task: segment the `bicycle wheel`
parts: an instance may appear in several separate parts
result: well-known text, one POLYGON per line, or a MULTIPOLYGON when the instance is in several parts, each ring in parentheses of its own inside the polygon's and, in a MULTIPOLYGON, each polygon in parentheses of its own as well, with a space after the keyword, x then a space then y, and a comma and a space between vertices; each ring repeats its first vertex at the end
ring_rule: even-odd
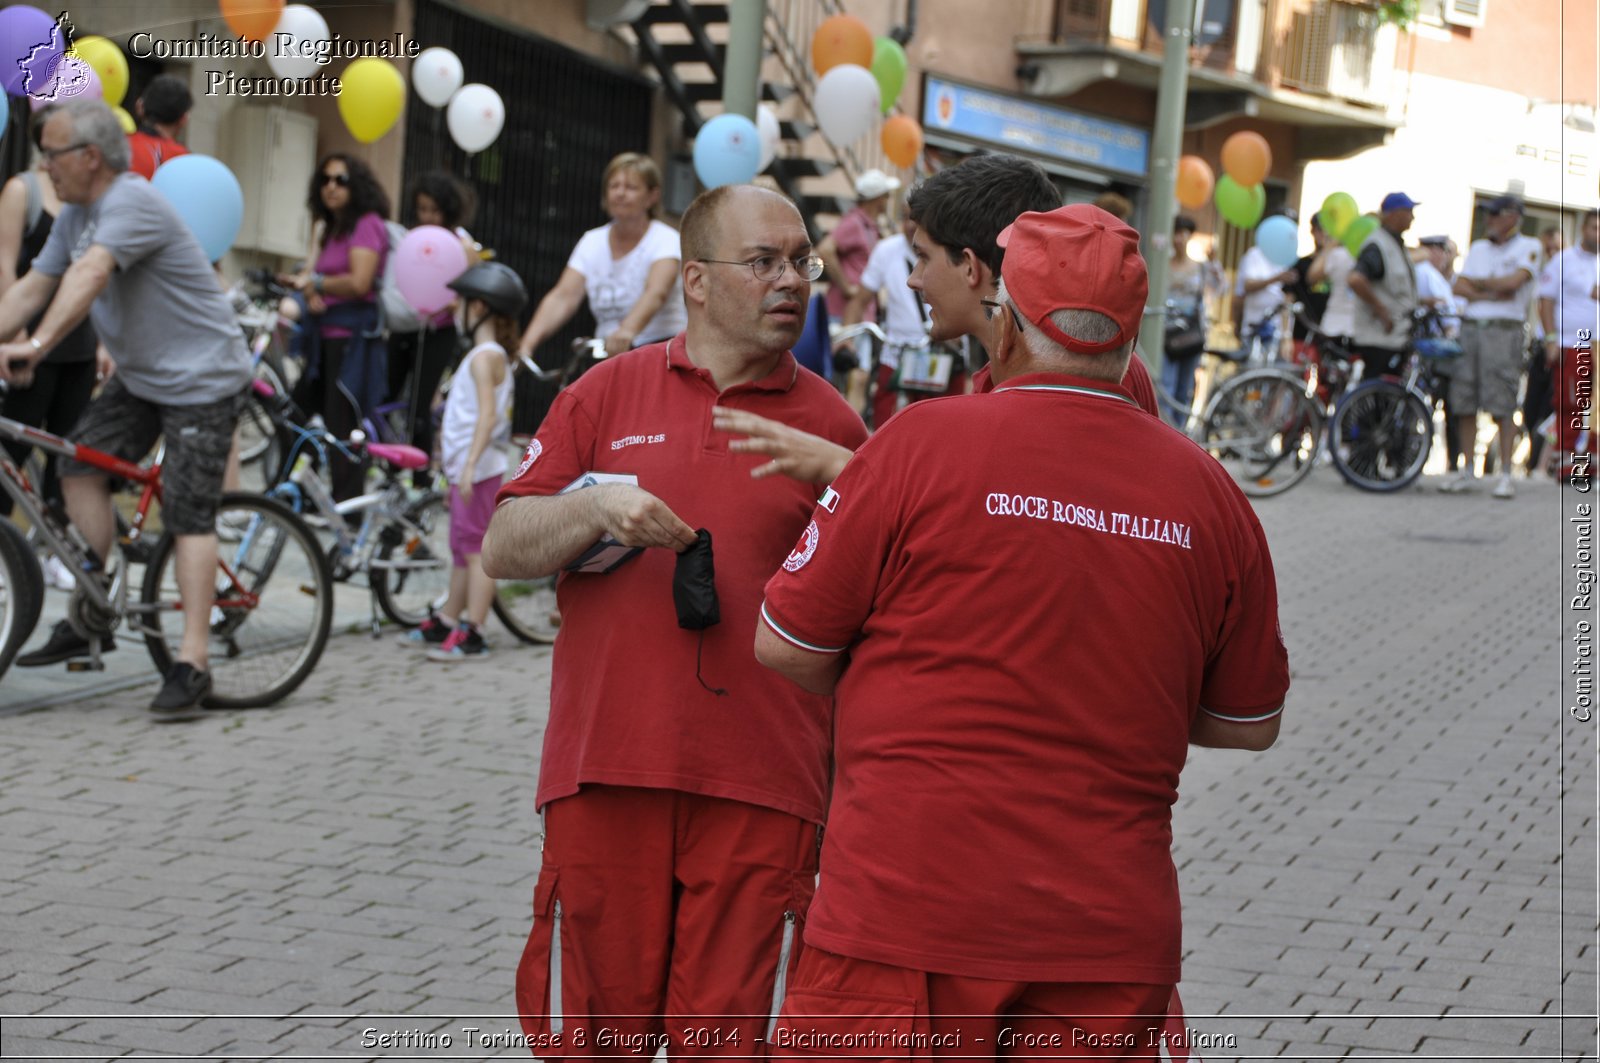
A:
POLYGON ((1202 424, 1199 441, 1225 468, 1248 496, 1263 497, 1279 494, 1304 479, 1313 469, 1322 430, 1322 415, 1315 401, 1305 393, 1306 383, 1296 375, 1276 370, 1264 369, 1242 372, 1220 387, 1209 403, 1202 424))
POLYGON ((1334 465, 1351 485, 1378 493, 1396 491, 1412 483, 1420 475, 1432 445, 1434 421, 1426 404, 1414 393, 1390 380, 1375 380, 1360 385, 1339 401, 1330 423, 1329 442, 1334 465))
POLYGON ((36 556, 22 531, 8 519, 0 518, 0 676, 4 675, 17 653, 33 631, 41 611, 45 592, 43 574, 36 556))
POLYGON ((448 595, 452 561, 449 540, 449 507, 444 495, 434 492, 425 495, 409 506, 403 515, 380 530, 380 547, 369 574, 370 585, 378 606, 389 619, 402 626, 415 627, 427 618, 430 610, 442 605, 448 595))
MULTIPOLYGON (((304 522, 279 503, 257 495, 225 494, 218 509, 218 526, 230 529, 225 541, 219 542, 215 601, 211 613, 210 668, 214 688, 203 704, 215 708, 255 707, 276 703, 299 686, 316 665, 328 640, 333 610, 333 585, 325 554, 304 522)), ((162 535, 147 566, 140 604, 129 611, 139 614, 139 627, 156 667, 165 675, 181 644, 183 629, 182 600, 177 586, 175 540, 171 534, 162 535)))
POLYGON ((550 576, 539 579, 498 581, 493 606, 494 613, 509 631, 524 642, 545 645, 554 643, 560 626, 551 619, 557 616, 556 577, 550 576))

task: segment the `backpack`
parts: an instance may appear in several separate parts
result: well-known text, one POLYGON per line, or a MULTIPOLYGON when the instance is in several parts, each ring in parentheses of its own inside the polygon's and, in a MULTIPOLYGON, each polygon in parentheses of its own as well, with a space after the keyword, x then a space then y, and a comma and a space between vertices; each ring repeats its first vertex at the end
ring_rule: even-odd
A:
POLYGON ((388 237, 388 250, 379 295, 380 319, 380 330, 391 334, 421 331, 425 324, 423 317, 405 300, 398 287, 395 278, 398 247, 408 231, 403 225, 393 221, 385 221, 388 237))

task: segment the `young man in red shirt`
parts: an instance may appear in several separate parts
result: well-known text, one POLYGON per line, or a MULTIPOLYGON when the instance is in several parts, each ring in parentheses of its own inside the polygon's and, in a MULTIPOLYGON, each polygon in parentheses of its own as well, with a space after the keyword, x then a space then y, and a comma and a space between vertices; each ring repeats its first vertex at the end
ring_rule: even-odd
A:
POLYGON ((186 125, 193 102, 192 95, 183 80, 175 76, 163 74, 153 78, 134 105, 138 126, 135 132, 128 135, 131 159, 128 169, 151 180, 156 169, 166 161, 189 153, 188 149, 176 139, 186 125))
POLYGON ((669 1045, 673 1057, 759 1054, 781 984, 798 953, 797 933, 811 896, 827 781, 831 702, 793 686, 754 662, 748 637, 765 583, 807 521, 822 486, 780 477, 752 484, 754 458, 734 452, 710 421, 717 404, 788 422, 849 450, 867 437, 859 416, 819 377, 801 370, 788 350, 803 328, 810 284, 822 271, 799 213, 785 197, 753 186, 727 186, 701 195, 683 216, 682 275, 688 322, 685 334, 604 361, 559 395, 513 481, 505 486, 483 545, 483 567, 490 576, 529 578, 560 571, 606 534, 643 552, 610 572, 563 572, 557 590, 562 617, 536 801, 545 818, 545 838, 534 904, 535 920, 517 978, 517 1002, 534 1055, 547 1060, 669 1045), (676 607, 678 554, 697 544, 697 528, 712 533, 720 624, 687 631, 676 607), (587 472, 637 478, 562 492, 587 472))
POLYGON ((913 1036, 909 1055, 1158 1058, 1165 1013, 1179 977, 1180 912, 1169 815, 1189 744, 1263 750, 1275 741, 1288 678, 1268 543, 1245 497, 1205 451, 1139 407, 1122 381, 1148 290, 1136 232, 1097 207, 1079 205, 1023 215, 1000 239, 1007 247, 992 360, 993 394, 933 399, 908 408, 859 449, 823 498, 798 544, 768 585, 756 634, 756 656, 806 689, 837 696, 834 781, 817 893, 807 919, 805 950, 772 1042, 777 1055, 851 1031, 913 1036), (952 440, 961 440, 961 461, 927 464, 952 440))
MULTIPOLYGON (((937 173, 911 190, 907 202, 909 217, 919 226, 911 241, 915 266, 907 283, 927 305, 931 321, 929 340, 940 342, 970 336, 989 347, 993 341, 992 304, 1006 250, 997 243, 998 234, 1025 212, 1055 210, 1060 204, 1060 194, 1039 165, 1011 154, 975 156, 937 173)), ((717 428, 748 437, 735 443, 735 449, 768 455, 771 460, 758 469, 758 475, 782 474, 824 482, 832 481, 851 455, 781 424, 758 420, 738 411, 718 411, 717 428)), ((1141 358, 1130 358, 1124 381, 1139 406, 1153 416, 1158 416, 1153 384, 1141 358)), ((987 366, 973 374, 973 392, 987 392, 991 386, 987 366)))

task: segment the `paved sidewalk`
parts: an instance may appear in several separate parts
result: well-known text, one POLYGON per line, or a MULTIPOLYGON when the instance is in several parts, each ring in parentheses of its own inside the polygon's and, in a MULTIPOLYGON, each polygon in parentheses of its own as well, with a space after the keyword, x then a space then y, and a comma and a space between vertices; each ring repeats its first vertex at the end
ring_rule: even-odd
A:
MULTIPOLYGON (((1325 468, 1286 496, 1257 505, 1274 550, 1294 678, 1281 742, 1265 755, 1196 750, 1185 774, 1174 829, 1187 926, 1184 995, 1196 1044, 1206 1059, 1595 1059, 1596 728, 1567 714, 1575 620, 1560 579, 1576 561, 1572 502, 1547 483, 1526 484, 1512 503, 1412 489, 1392 498, 1356 493, 1325 468)), ((147 1056, 251 1059, 527 1058, 513 1042, 512 974, 525 934, 538 853, 532 791, 547 706, 549 651, 512 646, 502 633, 491 662, 441 667, 359 634, 335 639, 317 673, 288 705, 164 727, 145 718, 153 685, 0 718, 0 1051, 8 1058, 147 1056)))

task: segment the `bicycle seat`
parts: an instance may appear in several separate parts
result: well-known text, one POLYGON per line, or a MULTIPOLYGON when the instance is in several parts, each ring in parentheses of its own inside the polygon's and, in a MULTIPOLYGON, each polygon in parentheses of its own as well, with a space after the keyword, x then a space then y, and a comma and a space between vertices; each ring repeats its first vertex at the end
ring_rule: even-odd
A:
POLYGON ((424 468, 429 464, 429 458, 426 452, 413 446, 402 444, 373 443, 366 444, 366 451, 375 458, 397 468, 414 470, 424 468))

